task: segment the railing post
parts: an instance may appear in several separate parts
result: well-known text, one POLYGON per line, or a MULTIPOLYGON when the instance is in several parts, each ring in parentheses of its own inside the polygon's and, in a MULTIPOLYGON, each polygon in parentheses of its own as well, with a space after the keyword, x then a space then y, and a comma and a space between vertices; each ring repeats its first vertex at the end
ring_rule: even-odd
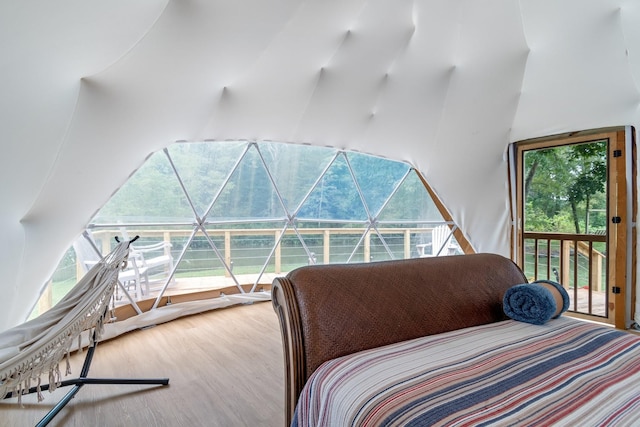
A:
POLYGON ((84 275, 84 268, 82 265, 82 263, 79 256, 76 256, 76 284, 84 275))
POLYGON ((169 231, 164 231, 163 234, 163 240, 165 244, 164 249, 164 255, 169 256, 171 255, 171 232, 169 231))
POLYGON ((570 251, 573 241, 563 240, 561 242, 562 259, 561 274, 561 282, 564 286, 569 287, 570 283, 570 264, 571 260, 570 251))
POLYGON ((603 291, 602 286, 602 274, 603 268, 602 270, 603 256, 599 252, 592 250, 593 256, 593 265, 591 265, 591 274, 592 290, 599 291, 603 291))
POLYGON ((41 296, 38 301, 38 316, 49 310, 53 305, 52 281, 49 280, 41 296))
POLYGON ((408 260, 411 256, 411 233, 409 229, 405 229, 404 234, 404 258, 408 260))
POLYGON ((325 264, 329 264, 330 262, 330 230, 326 229, 325 228, 323 235, 323 263, 325 264))
MULTIPOLYGON (((172 259, 171 250, 171 232, 169 231, 164 231, 163 233, 164 251, 164 255, 172 259)), ((170 269, 174 266, 173 262, 172 261, 171 266, 168 264, 166 264, 164 270, 165 274, 170 274, 170 269)))
POLYGON ((371 254, 370 241, 371 234, 368 230, 365 235, 364 244, 364 262, 370 262, 371 258, 371 254))
MULTIPOLYGON (((231 266, 231 233, 228 229, 224 233, 224 240, 225 254, 224 254, 226 266, 231 266)), ((225 277, 230 277, 230 276, 229 272, 225 269, 225 277)))
POLYGON ((111 241, 110 243, 111 237, 111 233, 107 232, 105 232, 101 242, 101 248, 102 256, 106 256, 105 255, 110 253, 111 251, 111 241))
POLYGON ((280 275, 281 271, 281 238, 280 240, 281 234, 281 230, 275 230, 274 236, 276 244, 274 256, 275 260, 275 273, 280 275))

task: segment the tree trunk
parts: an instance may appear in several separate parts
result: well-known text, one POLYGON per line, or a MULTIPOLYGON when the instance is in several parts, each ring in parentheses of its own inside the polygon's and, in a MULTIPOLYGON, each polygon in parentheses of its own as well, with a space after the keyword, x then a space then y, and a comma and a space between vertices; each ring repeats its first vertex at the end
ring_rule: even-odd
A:
POLYGON ((585 205, 585 234, 588 234, 589 232, 589 213, 590 203, 590 199, 589 195, 586 196, 585 205))
POLYGON ((572 213, 572 217, 573 217, 576 234, 580 234, 579 217, 578 219, 577 210, 577 206, 576 202, 572 200, 573 201, 570 201, 572 213))
POLYGON ((530 189, 531 183, 535 175, 536 170, 539 164, 539 160, 535 159, 528 173, 527 174, 525 181, 524 192, 524 198, 526 201, 530 189))

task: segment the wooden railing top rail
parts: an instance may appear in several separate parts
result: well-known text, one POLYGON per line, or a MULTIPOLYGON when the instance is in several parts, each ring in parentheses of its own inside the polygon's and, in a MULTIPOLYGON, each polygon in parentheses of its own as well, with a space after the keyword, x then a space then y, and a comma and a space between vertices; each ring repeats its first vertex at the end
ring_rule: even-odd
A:
POLYGON ((526 239, 551 240, 576 241, 606 242, 606 235, 584 234, 557 233, 539 232, 524 232, 522 236, 526 239))
MULTIPOLYGON (((236 236, 243 235, 271 235, 277 232, 282 232, 281 228, 238 229, 232 228, 219 229, 207 229, 208 235, 222 235, 229 233, 236 236)), ((162 236, 167 233, 173 236, 189 236, 193 232, 193 228, 185 229, 140 229, 131 227, 126 229, 129 234, 134 234, 142 236, 162 236)), ((326 232, 333 234, 362 234, 365 228, 297 228, 298 233, 303 235, 314 234, 322 235, 326 232)), ((421 233, 429 233, 434 227, 407 227, 399 228, 387 227, 383 228, 379 227, 376 229, 383 234, 402 234, 406 232, 421 233)), ((120 234, 119 230, 115 229, 101 229, 92 231, 94 236, 106 235, 109 236, 120 234)), ((294 229, 288 228, 284 234, 297 234, 294 229)), ((375 234, 375 230, 371 229, 370 232, 375 234)))

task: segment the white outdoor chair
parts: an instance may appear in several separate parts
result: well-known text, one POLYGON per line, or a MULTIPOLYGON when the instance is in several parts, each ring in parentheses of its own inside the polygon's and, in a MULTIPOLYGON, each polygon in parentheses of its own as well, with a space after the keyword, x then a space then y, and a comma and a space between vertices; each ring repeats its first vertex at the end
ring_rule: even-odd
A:
POLYGON ((431 243, 420 244, 416 245, 419 257, 432 257, 449 255, 456 252, 457 246, 452 242, 453 230, 448 225, 444 224, 436 227, 431 230, 432 234, 432 239, 431 243), (428 248, 432 249, 427 253, 426 249, 428 248))
MULTIPOLYGON (((133 299, 139 300, 149 292, 149 285, 148 270, 143 256, 130 249, 127 268, 119 272, 118 278, 122 285, 123 291, 126 290, 133 299)), ((84 273, 88 272, 102 257, 101 253, 92 237, 88 232, 84 232, 73 244, 74 250, 84 273)), ((119 295, 120 289, 116 289, 115 296, 118 300, 122 297, 119 295)))
MULTIPOLYGON (((160 273, 168 275, 173 271, 174 265, 174 260, 170 250, 172 246, 170 242, 162 241, 157 243, 145 245, 131 245, 131 253, 138 261, 139 266, 145 269, 147 280, 151 276, 160 273)), ((129 240, 127 229, 121 228, 120 231, 124 240, 129 240)), ((145 284, 148 293, 149 280, 145 284)))

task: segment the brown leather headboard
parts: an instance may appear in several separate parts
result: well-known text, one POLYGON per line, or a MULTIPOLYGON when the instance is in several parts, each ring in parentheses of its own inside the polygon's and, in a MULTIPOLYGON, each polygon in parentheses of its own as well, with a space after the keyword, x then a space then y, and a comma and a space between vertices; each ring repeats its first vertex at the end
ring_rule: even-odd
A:
POLYGON ((286 423, 290 421, 300 392, 310 375, 325 361, 362 350, 419 337, 503 320, 502 299, 506 290, 513 285, 527 282, 522 272, 510 259, 494 254, 465 255, 355 264, 323 265, 303 267, 293 271, 285 277, 274 279, 272 290, 273 305, 279 317, 283 339, 286 384, 285 389, 286 423))

